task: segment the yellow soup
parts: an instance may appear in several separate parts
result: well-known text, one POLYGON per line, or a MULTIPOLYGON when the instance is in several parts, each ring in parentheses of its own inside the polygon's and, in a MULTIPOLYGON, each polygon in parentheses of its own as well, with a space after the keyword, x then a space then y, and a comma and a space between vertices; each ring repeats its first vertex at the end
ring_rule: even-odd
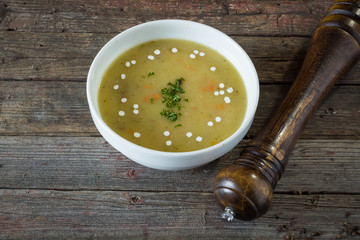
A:
POLYGON ((118 57, 105 72, 99 89, 98 100, 100 112, 103 119, 110 128, 124 138, 134 143, 151 149, 172 152, 182 152, 203 149, 221 142, 233 134, 240 126, 244 118, 247 102, 245 87, 239 74, 232 64, 219 53, 203 45, 189 41, 174 39, 162 39, 148 42, 135 46, 118 57))

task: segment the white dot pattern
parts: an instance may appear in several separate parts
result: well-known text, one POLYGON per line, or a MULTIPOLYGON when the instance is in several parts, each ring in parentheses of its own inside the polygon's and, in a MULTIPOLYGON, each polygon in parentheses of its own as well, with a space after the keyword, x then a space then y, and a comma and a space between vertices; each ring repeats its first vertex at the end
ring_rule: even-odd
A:
POLYGON ((230 103, 231 101, 231 99, 230 98, 226 96, 224 99, 225 103, 230 103))

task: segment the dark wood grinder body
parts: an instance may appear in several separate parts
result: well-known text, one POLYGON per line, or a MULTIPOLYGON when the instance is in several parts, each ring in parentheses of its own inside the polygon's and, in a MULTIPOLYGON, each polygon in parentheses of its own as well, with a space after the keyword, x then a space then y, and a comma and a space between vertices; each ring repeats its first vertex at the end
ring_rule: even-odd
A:
POLYGON ((310 45, 300 72, 285 98, 276 112, 267 125, 249 142, 235 162, 231 165, 221 170, 215 178, 214 187, 215 199, 223 209, 228 211, 222 216, 231 220, 233 216, 243 220, 252 220, 264 214, 271 206, 274 190, 285 169, 290 155, 298 138, 307 122, 331 88, 358 60, 360 55, 360 0, 338 1, 334 3, 313 33, 310 45))

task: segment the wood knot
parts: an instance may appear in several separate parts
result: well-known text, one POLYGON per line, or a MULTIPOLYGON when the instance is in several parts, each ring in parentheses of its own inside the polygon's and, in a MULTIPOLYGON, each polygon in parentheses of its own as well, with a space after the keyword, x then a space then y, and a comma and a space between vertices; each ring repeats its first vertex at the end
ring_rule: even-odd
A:
POLYGON ((138 177, 138 172, 137 174, 136 170, 132 169, 130 170, 126 173, 126 176, 133 179, 137 177, 138 177))
POLYGON ((130 202, 134 204, 139 204, 143 202, 143 199, 141 197, 137 196, 134 196, 130 198, 130 202))

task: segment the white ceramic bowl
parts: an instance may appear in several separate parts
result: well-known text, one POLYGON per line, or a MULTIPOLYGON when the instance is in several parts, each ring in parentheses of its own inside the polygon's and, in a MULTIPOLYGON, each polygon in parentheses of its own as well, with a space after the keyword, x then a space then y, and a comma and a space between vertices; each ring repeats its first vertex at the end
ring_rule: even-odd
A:
POLYGON ((259 85, 257 73, 251 60, 242 48, 233 40, 223 33, 213 28, 206 25, 190 21, 180 20, 160 20, 141 24, 133 27, 119 34, 109 41, 99 52, 92 63, 87 78, 87 97, 92 118, 99 131, 102 135, 111 145, 130 159, 138 163, 152 168, 164 170, 180 170, 194 168, 210 162, 218 158, 233 149, 243 138, 249 129, 254 117, 258 102, 259 94, 259 85), (135 144, 123 138, 117 134, 105 124, 100 115, 97 99, 99 86, 103 75, 110 64, 122 53, 132 47, 141 43, 156 39, 165 39, 170 38, 189 40, 203 44, 217 51, 225 57, 233 64, 240 74, 245 84, 248 99, 247 104, 247 109, 244 120, 239 128, 235 133, 225 140, 215 145, 205 149, 188 152, 166 152, 149 149, 135 144))

